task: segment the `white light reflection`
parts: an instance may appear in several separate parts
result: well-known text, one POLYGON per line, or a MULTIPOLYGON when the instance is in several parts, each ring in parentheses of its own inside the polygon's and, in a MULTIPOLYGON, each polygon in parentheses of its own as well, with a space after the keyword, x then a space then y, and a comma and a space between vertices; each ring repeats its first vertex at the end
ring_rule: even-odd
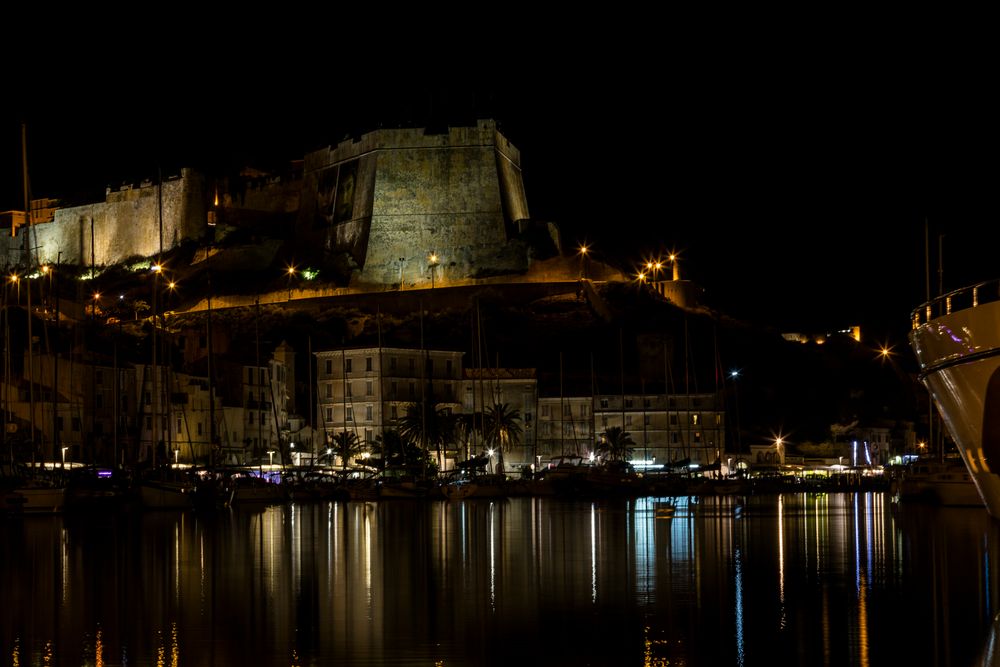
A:
POLYGON ((783 527, 784 518, 783 513, 784 508, 783 495, 778 495, 778 544, 779 566, 779 596, 780 604, 779 627, 784 629, 786 625, 785 608, 784 569, 784 550, 783 527))
MULTIPOLYGON (((173 583, 175 601, 179 606, 180 598, 180 559, 180 524, 175 522, 174 527, 174 579, 173 583)), ((180 520, 183 521, 183 513, 180 520)))
POLYGON ((199 563, 200 573, 199 581, 200 609, 201 615, 205 616, 206 588, 206 576, 204 544, 204 533, 199 533, 199 563))
POLYGON ((596 603, 597 597, 597 587, 596 544, 596 506, 592 504, 591 509, 591 540, 592 582, 592 602, 596 603))
POLYGON ((369 618, 374 619, 373 579, 372 574, 372 536, 371 513, 366 511, 363 515, 364 519, 364 544, 365 548, 364 561, 364 572, 367 602, 368 602, 369 618))
POLYGON ((302 566, 301 562, 302 548, 302 541, 300 533, 300 526, 299 513, 301 510, 301 505, 297 503, 291 503, 288 506, 292 577, 295 584, 297 594, 301 594, 302 574, 302 566))
POLYGON ((335 534, 333 530, 333 514, 339 508, 339 504, 330 502, 327 506, 328 507, 327 518, 327 555, 326 559, 327 567, 327 580, 329 583, 329 591, 330 597, 332 597, 333 577, 333 543, 335 538, 335 534))
POLYGON ((494 515, 496 507, 495 503, 491 502, 489 507, 488 522, 489 537, 490 589, 490 604, 492 612, 496 612, 496 564, 495 523, 495 517, 494 515))
POLYGON ((60 550, 61 572, 62 604, 67 605, 70 583, 69 578, 69 559, 67 543, 67 532, 64 527, 60 532, 60 550))
POLYGON ((744 666, 743 610, 742 552, 738 546, 734 550, 735 576, 736 637, 737 645, 737 663, 740 667, 744 666))

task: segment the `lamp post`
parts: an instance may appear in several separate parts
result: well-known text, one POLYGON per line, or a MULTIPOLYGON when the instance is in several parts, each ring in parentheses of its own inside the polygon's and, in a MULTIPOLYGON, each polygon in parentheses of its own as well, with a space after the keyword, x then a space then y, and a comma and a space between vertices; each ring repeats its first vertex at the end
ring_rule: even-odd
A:
POLYGON ((590 249, 586 244, 581 244, 579 250, 579 252, 581 259, 580 279, 587 280, 586 262, 586 258, 587 254, 590 249))
POLYGON ((65 468, 65 462, 66 452, 68 448, 68 447, 62 447, 61 450, 62 467, 65 468))
POLYGON ((292 280, 296 273, 296 268, 292 265, 287 266, 288 286, 288 300, 291 301, 291 286, 292 280))
POLYGON ((273 458, 274 450, 268 450, 267 452, 269 456, 269 467, 273 467, 273 458))
POLYGON ((430 271, 431 275, 432 289, 433 291, 435 284, 435 269, 439 262, 439 257, 436 253, 432 251, 428 256, 428 264, 430 271))
POLYGON ((730 372, 730 376, 733 381, 733 389, 734 397, 736 422, 735 426, 736 446, 736 451, 741 452, 742 454, 741 439, 740 415, 738 399, 738 379, 740 371, 739 369, 734 369, 730 372))

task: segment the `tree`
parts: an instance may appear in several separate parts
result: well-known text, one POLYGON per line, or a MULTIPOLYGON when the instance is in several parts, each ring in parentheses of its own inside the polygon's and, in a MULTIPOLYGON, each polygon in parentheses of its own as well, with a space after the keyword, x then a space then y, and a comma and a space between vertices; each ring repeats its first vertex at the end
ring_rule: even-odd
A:
POLYGON ((483 423, 485 444, 496 451, 498 458, 497 469, 499 473, 504 474, 504 466, 503 453, 506 448, 519 445, 522 428, 520 424, 520 411, 512 408, 506 403, 494 405, 485 412, 483 423))
POLYGON ((386 466, 412 468, 421 467, 428 462, 427 453, 420 447, 419 443, 411 442, 403 438, 397 430, 388 430, 375 439, 374 450, 381 455, 381 462, 380 467, 384 470, 386 466))
POLYGON ((635 444, 631 437, 630 433, 617 426, 613 426, 605 430, 601 442, 598 446, 598 452, 605 458, 610 461, 625 461, 630 458, 635 444))
POLYGON ((417 445, 428 452, 432 446, 436 449, 438 465, 442 462, 442 448, 446 448, 455 441, 457 420, 455 415, 451 414, 447 409, 436 409, 433 400, 421 401, 409 404, 404 415, 397 420, 398 431, 403 440, 409 443, 417 445))
POLYGON ((343 430, 332 436, 332 448, 334 453, 341 458, 345 471, 352 456, 360 452, 361 448, 361 443, 356 433, 347 430, 343 430))

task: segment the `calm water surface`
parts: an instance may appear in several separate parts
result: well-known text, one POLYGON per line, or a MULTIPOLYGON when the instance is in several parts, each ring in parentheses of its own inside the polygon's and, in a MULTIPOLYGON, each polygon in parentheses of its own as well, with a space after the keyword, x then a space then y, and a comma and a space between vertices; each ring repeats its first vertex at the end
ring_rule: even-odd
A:
POLYGON ((0 519, 0 665, 401 665, 454 667, 472 665, 972 665, 983 649, 997 605, 998 525, 982 510, 895 504, 886 493, 718 498, 695 503, 681 498, 674 519, 656 518, 652 498, 591 502, 528 498, 504 500, 304 504, 228 510, 212 514, 130 511, 0 519))

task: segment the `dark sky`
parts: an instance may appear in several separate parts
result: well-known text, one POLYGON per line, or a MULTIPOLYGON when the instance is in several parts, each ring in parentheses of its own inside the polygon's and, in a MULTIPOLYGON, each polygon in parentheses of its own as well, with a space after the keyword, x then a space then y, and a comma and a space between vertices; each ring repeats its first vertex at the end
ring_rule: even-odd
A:
POLYGON ((925 296, 925 222, 931 238, 932 291, 937 293, 938 238, 944 234, 943 279, 945 290, 994 277, 993 251, 998 241, 998 110, 986 59, 966 48, 955 52, 916 43, 878 47, 830 38, 813 47, 807 36, 778 43, 745 39, 723 50, 712 40, 684 49, 644 41, 618 53, 588 51, 507 62, 396 61, 362 67, 351 59, 351 77, 334 76, 343 62, 309 52, 282 53, 278 72, 271 58, 211 62, 194 58, 143 65, 134 59, 96 66, 90 61, 39 71, 0 111, 0 209, 21 208, 20 122, 28 122, 28 156, 33 195, 64 198, 187 166, 219 169, 280 164, 354 133, 398 124, 455 124, 492 116, 519 149, 532 217, 559 222, 568 241, 592 243, 596 253, 636 259, 673 249, 682 252, 682 274, 705 286, 709 303, 732 315, 789 331, 831 330, 859 323, 868 335, 903 346, 909 313, 925 296))

